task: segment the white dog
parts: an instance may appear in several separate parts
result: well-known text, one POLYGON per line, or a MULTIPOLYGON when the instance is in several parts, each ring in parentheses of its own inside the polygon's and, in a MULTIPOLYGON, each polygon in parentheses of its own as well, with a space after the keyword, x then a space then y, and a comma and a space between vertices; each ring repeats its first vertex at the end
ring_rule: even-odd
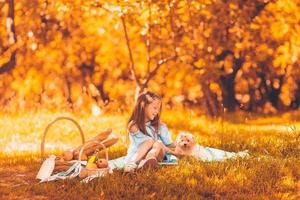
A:
POLYGON ((195 138, 191 133, 182 132, 177 136, 176 141, 176 147, 174 151, 170 150, 172 151, 169 152, 177 156, 192 156, 199 159, 203 161, 221 161, 227 159, 235 158, 239 157, 243 158, 249 156, 248 150, 242 151, 236 153, 234 152, 230 152, 218 149, 206 147, 205 148, 202 146, 196 143, 195 138))
POLYGON ((204 147, 196 143, 195 138, 191 133, 189 133, 183 132, 179 134, 176 139, 176 147, 174 151, 172 151, 170 152, 177 156, 192 156, 196 158, 200 158, 202 160, 209 160, 211 159, 211 155, 205 151, 204 147))

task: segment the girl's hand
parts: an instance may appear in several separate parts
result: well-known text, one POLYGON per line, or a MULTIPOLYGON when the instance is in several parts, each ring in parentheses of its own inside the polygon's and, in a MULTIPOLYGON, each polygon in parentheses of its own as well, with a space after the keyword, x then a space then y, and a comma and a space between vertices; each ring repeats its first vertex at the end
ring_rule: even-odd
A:
POLYGON ((169 144, 171 145, 165 146, 165 152, 170 153, 174 155, 175 155, 175 150, 176 146, 174 142, 173 143, 169 144))
POLYGON ((175 151, 168 147, 165 147, 165 151, 168 153, 169 153, 173 154, 174 152, 175 151))

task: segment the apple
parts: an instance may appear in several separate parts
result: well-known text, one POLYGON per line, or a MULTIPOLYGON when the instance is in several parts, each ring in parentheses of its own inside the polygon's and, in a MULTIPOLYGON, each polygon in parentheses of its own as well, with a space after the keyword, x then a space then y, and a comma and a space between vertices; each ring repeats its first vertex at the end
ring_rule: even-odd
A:
POLYGON ((73 151, 71 150, 66 150, 68 151, 64 151, 63 154, 63 158, 65 161, 69 161, 73 159, 73 151))
POLYGON ((100 168, 107 168, 108 167, 108 163, 106 159, 98 159, 97 162, 97 167, 100 168))

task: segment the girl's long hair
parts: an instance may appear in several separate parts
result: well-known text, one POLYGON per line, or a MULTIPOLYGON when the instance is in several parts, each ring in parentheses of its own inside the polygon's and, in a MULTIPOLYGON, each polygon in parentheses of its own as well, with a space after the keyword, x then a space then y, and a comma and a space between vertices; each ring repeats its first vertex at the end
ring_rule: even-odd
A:
MULTIPOLYGON (((160 100, 161 102, 161 97, 157 95, 154 93, 148 91, 143 93, 138 97, 138 98, 131 116, 128 121, 128 126, 136 125, 138 129, 146 135, 149 135, 146 130, 145 121, 145 110, 146 106, 156 100, 160 100)), ((162 108, 162 106, 161 104, 159 113, 155 117, 154 119, 150 121, 151 126, 153 126, 155 130, 155 131, 158 135, 158 133, 160 122, 160 116, 162 108)), ((129 129, 131 128, 129 127, 128 127, 129 129)))

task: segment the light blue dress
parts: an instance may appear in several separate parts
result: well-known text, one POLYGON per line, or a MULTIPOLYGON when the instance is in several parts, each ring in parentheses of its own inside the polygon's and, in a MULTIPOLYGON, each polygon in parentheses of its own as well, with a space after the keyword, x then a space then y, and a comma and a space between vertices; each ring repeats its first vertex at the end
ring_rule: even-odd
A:
POLYGON ((129 132, 129 134, 130 144, 128 149, 127 154, 124 161, 125 161, 126 164, 134 155, 138 150, 139 148, 145 141, 150 140, 155 140, 153 141, 159 140, 166 146, 172 144, 171 134, 170 133, 166 125, 165 124, 161 124, 159 127, 159 130, 157 135, 155 132, 155 128, 149 124, 151 123, 149 122, 148 122, 144 125, 146 125, 146 130, 148 134, 149 135, 146 135, 142 132, 139 130, 135 132, 129 132))
MULTIPOLYGON (((155 128, 149 124, 151 123, 149 122, 148 122, 145 124, 148 135, 146 135, 142 132, 139 130, 135 132, 129 132, 129 137, 130 143, 129 147, 127 151, 127 155, 124 157, 122 157, 109 161, 109 164, 111 168, 123 168, 127 162, 129 162, 132 157, 136 154, 139 148, 144 142, 148 140, 152 140, 156 141, 159 140, 166 146, 172 144, 171 134, 170 133, 166 125, 164 124, 160 124, 158 134, 155 133, 155 128)), ((171 155, 167 154, 164 156, 164 160, 169 160, 171 159, 171 155)), ((175 158, 173 157, 172 157, 173 160, 175 158)))

